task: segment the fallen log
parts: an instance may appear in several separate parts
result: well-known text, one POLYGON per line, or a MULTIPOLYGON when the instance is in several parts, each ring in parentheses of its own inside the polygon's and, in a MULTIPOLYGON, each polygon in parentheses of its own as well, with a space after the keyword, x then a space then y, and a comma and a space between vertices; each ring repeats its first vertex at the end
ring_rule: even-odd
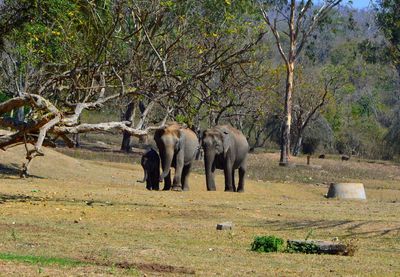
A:
POLYGON ((335 241, 308 240, 287 240, 287 249, 291 252, 299 252, 309 254, 329 254, 336 255, 353 256, 356 249, 355 245, 351 243, 343 243, 335 241))

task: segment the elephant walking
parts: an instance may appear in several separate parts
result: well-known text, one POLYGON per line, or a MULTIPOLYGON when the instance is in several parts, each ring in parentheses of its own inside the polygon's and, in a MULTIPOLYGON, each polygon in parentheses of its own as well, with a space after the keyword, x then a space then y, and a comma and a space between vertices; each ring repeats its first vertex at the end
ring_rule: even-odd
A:
POLYGON ((160 177, 160 181, 164 180, 164 186, 163 190, 171 190, 171 180, 170 171, 171 167, 175 168, 175 172, 172 189, 177 191, 184 190, 189 190, 188 178, 193 160, 194 160, 199 149, 199 143, 196 135, 192 130, 183 127, 176 123, 173 123, 155 131, 154 138, 159 150, 162 167, 162 173, 160 177))
POLYGON ((245 136, 238 130, 229 125, 219 125, 204 131, 202 138, 202 146, 204 150, 204 162, 205 166, 207 190, 212 191, 216 190, 214 175, 215 168, 224 170, 225 184, 225 191, 231 191, 244 192, 244 180, 246 169, 246 163, 249 146, 245 136), (239 183, 236 191, 234 174, 237 168, 239 172, 239 183))
POLYGON ((144 172, 144 176, 143 180, 139 180, 137 181, 142 183, 146 182, 146 188, 149 190, 159 190, 160 174, 160 158, 157 152, 152 148, 151 148, 145 152, 142 156, 141 160, 141 164, 143 168, 144 172))

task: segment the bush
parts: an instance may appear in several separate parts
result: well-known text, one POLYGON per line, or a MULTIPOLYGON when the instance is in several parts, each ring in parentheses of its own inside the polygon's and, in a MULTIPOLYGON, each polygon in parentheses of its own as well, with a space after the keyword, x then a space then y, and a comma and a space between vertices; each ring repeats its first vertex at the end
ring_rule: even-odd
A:
POLYGON ((317 148, 320 143, 320 140, 317 138, 313 138, 309 137, 304 139, 302 146, 302 150, 303 154, 310 155, 314 154, 317 148))
POLYGON ((258 236, 260 237, 256 237, 251 245, 251 249, 252 251, 263 252, 275 252, 282 251, 284 248, 284 240, 281 238, 273 236, 258 236))

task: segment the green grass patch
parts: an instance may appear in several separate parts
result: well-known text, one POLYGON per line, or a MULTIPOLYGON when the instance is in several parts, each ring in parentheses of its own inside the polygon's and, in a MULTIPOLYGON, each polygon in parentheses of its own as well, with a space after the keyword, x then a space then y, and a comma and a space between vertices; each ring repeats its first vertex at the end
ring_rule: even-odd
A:
POLYGON ((48 257, 40 256, 26 255, 22 255, 10 253, 0 253, 0 260, 13 261, 27 263, 32 264, 36 264, 44 266, 49 265, 57 265, 66 267, 81 266, 89 264, 78 260, 69 259, 69 258, 48 257))

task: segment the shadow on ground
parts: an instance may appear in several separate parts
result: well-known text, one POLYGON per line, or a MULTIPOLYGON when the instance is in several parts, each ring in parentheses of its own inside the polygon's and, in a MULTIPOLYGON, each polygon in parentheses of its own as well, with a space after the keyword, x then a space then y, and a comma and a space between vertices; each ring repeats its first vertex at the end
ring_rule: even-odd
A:
MULTIPOLYGON (((8 165, 2 164, 0 164, 0 175, 3 179, 7 179, 6 175, 7 176, 10 176, 19 177, 21 172, 20 166, 14 163, 12 163, 8 165)), ((29 174, 29 177, 32 178, 44 179, 44 178, 40 176, 34 175, 29 174)))
POLYGON ((380 237, 386 235, 400 233, 400 223, 396 224, 396 226, 392 226, 382 227, 379 221, 367 221, 339 220, 313 220, 293 221, 289 221, 269 220, 267 221, 259 222, 251 226, 254 227, 263 227, 267 226, 274 229, 278 231, 299 230, 329 230, 338 228, 345 231, 346 234, 341 236, 342 238, 365 237, 380 237), (371 229, 373 230, 364 231, 364 229, 371 229))

